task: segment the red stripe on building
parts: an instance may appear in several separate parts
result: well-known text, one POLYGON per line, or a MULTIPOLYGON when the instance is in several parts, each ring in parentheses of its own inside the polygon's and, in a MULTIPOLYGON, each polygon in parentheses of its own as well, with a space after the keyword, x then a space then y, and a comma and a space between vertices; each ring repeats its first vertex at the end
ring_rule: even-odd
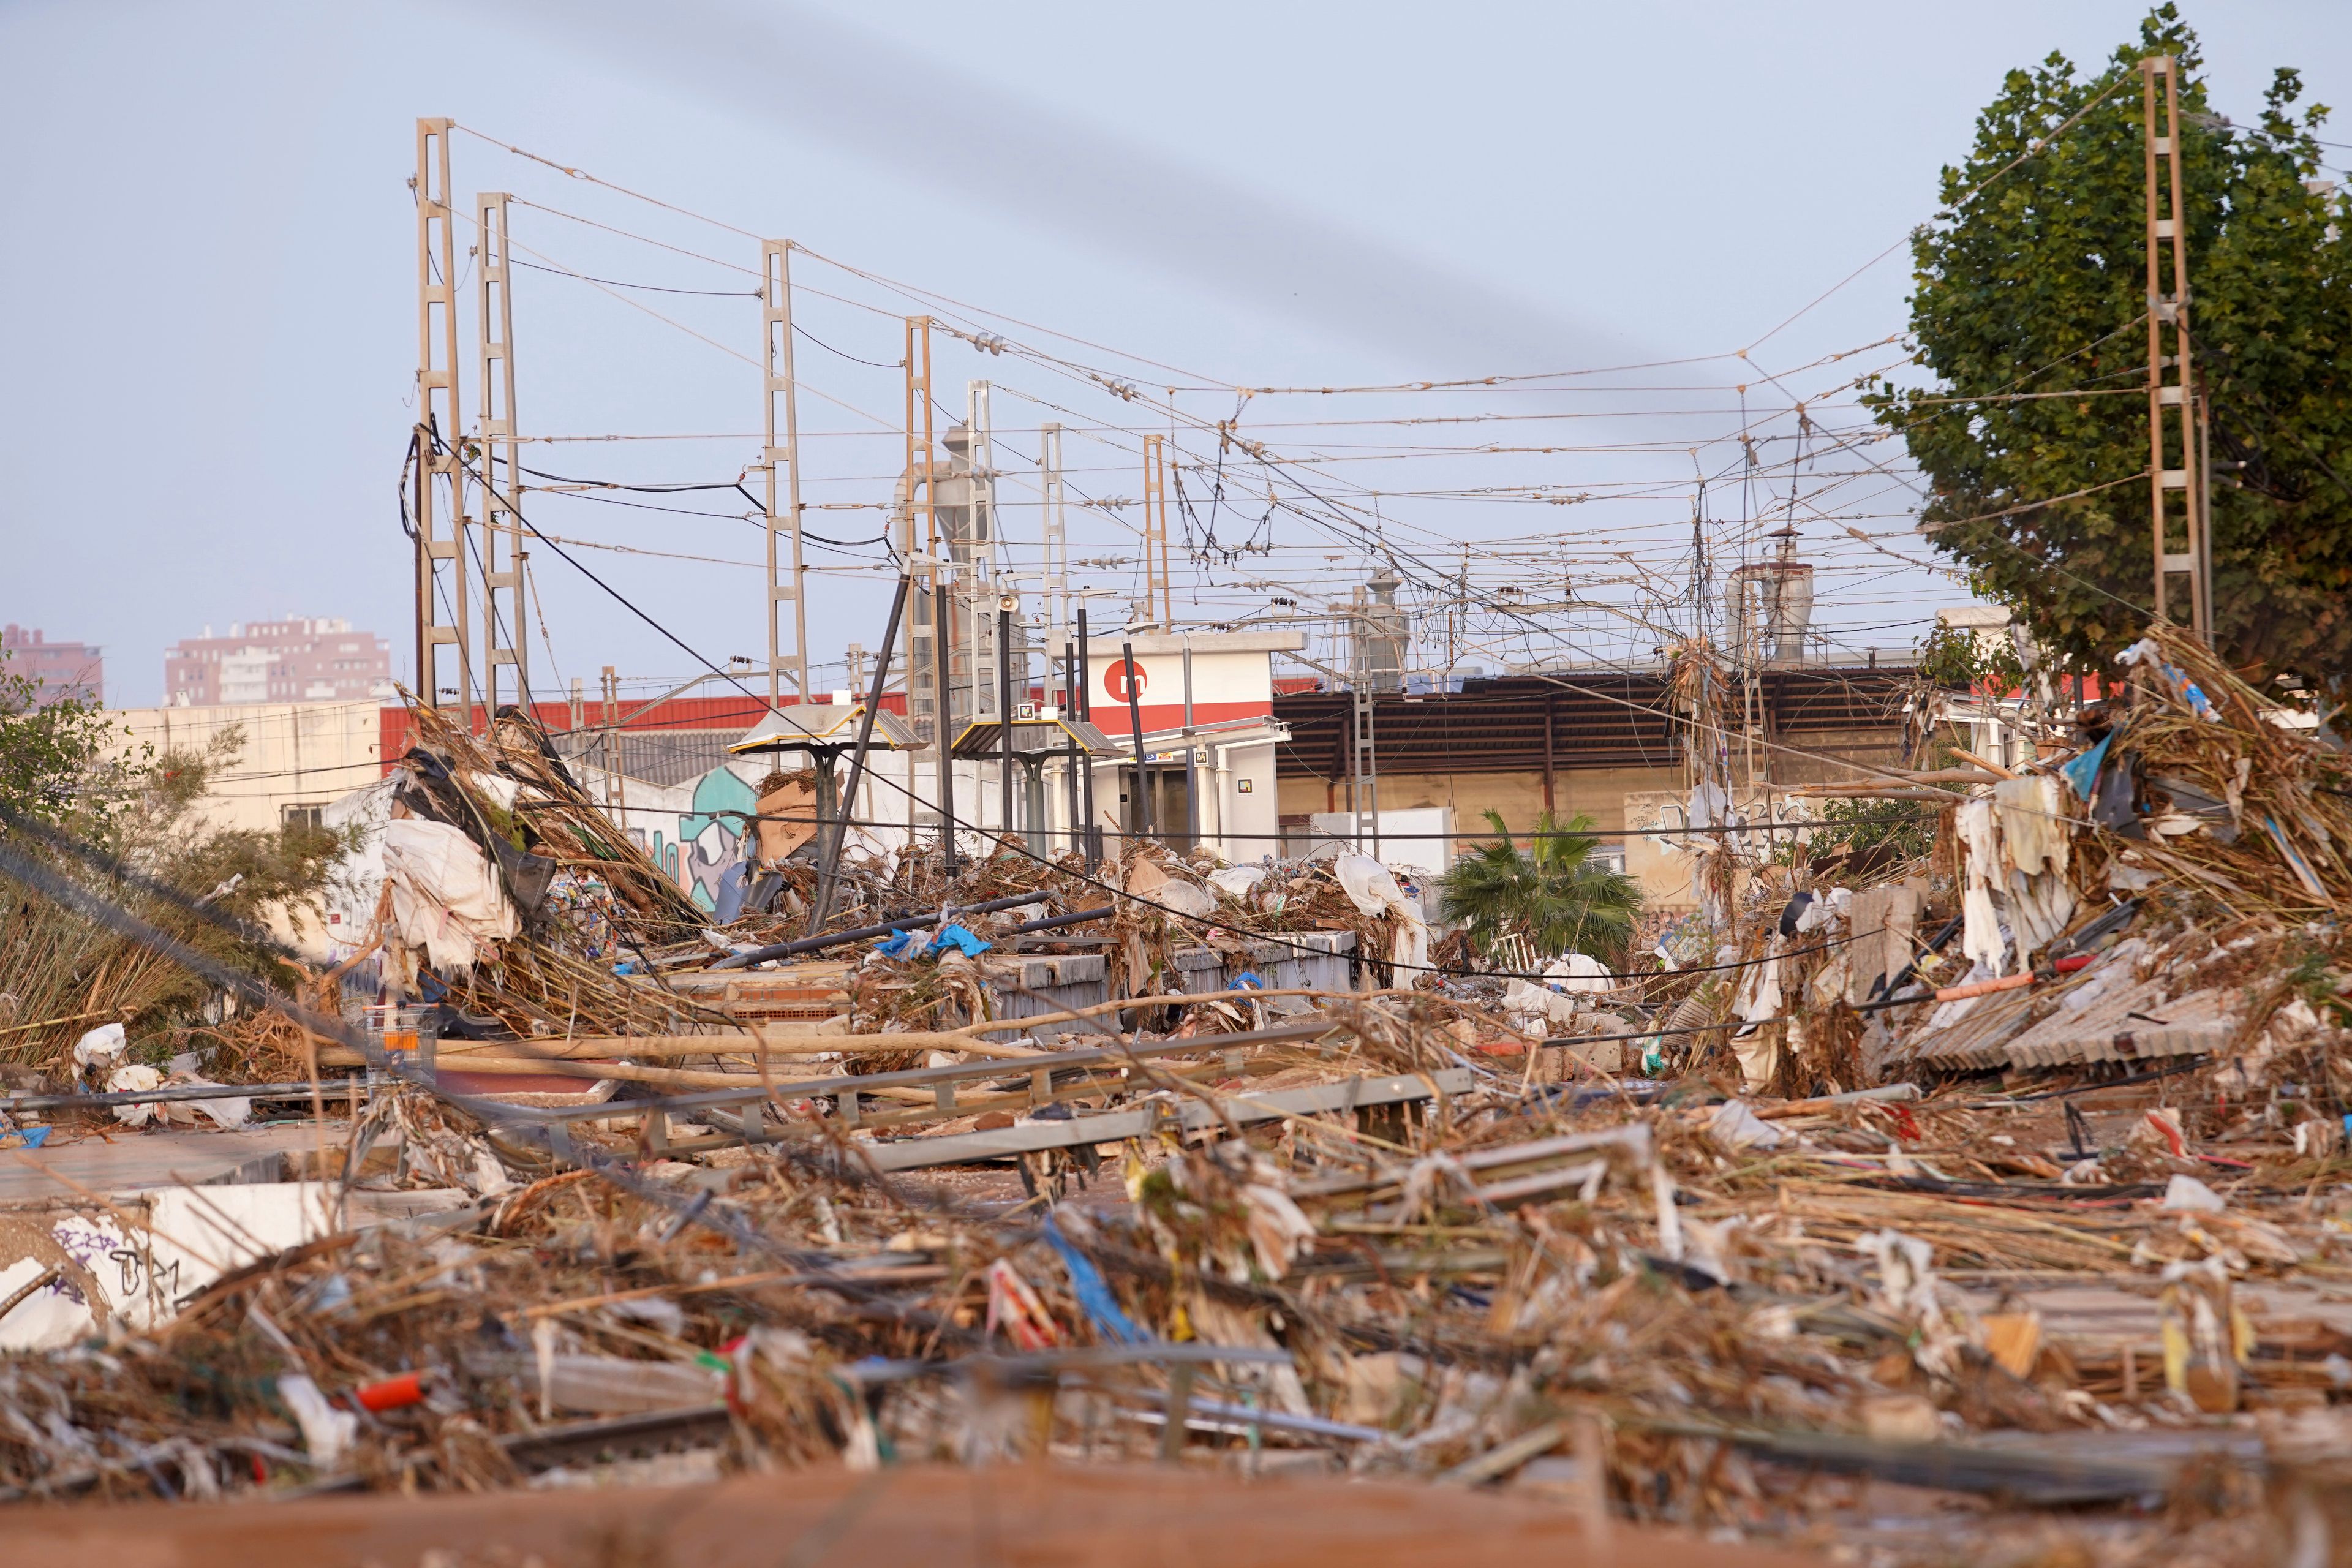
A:
MULTIPOLYGON (((712 730, 748 732, 768 710, 766 702, 739 694, 672 699, 637 713, 632 704, 622 703, 617 711, 624 718, 618 728, 626 732, 712 730)), ((387 706, 380 710, 380 754, 387 773, 411 746, 416 729, 408 708, 387 706)), ((567 702, 542 702, 532 705, 532 717, 553 735, 572 731, 572 706, 567 702)), ((583 704, 582 729, 588 731, 603 730, 602 702, 583 704)), ((902 715, 907 711, 904 693, 890 692, 883 698, 884 710, 902 715)), ((476 704, 471 716, 478 733, 484 724, 485 709, 476 704)), ((787 695, 782 705, 794 706, 797 700, 787 695)))

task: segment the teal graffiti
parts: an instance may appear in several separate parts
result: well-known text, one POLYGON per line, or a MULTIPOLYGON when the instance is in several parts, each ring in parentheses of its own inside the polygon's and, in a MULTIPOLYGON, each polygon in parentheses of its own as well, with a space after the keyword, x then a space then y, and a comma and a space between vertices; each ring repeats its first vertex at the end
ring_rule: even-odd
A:
POLYGON ((716 910, 719 884, 725 871, 741 858, 745 817, 721 814, 756 810, 756 795, 751 786, 724 766, 709 772, 697 782, 692 800, 693 813, 678 819, 678 837, 685 852, 685 884, 695 902, 705 910, 716 910))

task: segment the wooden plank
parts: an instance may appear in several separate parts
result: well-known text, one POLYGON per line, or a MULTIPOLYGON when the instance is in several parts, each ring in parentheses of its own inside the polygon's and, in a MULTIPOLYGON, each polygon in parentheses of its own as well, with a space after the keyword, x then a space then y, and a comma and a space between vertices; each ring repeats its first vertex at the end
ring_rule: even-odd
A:
POLYGON ((1176 1107, 1162 1101, 1133 1109, 1076 1117, 1067 1121, 1035 1121, 1009 1128, 862 1147, 860 1151, 875 1170, 885 1173, 1003 1158, 1012 1155, 1144 1136, 1161 1125, 1175 1124, 1189 1131, 1213 1128, 1228 1119, 1236 1125, 1249 1125, 1283 1117, 1430 1099, 1433 1092, 1454 1095, 1468 1092, 1474 1083, 1468 1068, 1447 1068, 1428 1076, 1410 1075, 1359 1079, 1258 1095, 1234 1095, 1220 1101, 1224 1117, 1209 1105, 1191 1101, 1176 1107))

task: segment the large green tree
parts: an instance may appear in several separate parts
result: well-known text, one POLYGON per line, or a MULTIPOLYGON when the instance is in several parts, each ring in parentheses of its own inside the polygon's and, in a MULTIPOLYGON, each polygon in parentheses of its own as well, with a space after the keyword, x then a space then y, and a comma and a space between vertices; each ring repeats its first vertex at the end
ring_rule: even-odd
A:
MULTIPOLYGON (((43 704, 37 682, 14 669, 0 651, 0 845, 236 968, 295 980, 254 930, 275 911, 300 908, 329 885, 356 837, 299 823, 268 830, 223 827, 214 818, 211 786, 237 759, 243 734, 232 728, 202 752, 128 747, 129 735, 95 702, 72 698, 43 704)), ((185 1047, 211 983, 158 951, 130 940, 32 885, 0 873, 0 1062, 58 1067, 75 1038, 99 1019, 125 1022, 142 1054, 160 1059, 185 1047)))
POLYGON ((71 821, 105 826, 116 814, 123 795, 119 785, 124 771, 107 761, 118 731, 96 701, 74 694, 44 703, 36 679, 13 668, 10 655, 0 649, 0 821, 16 815, 55 826, 71 821))
POLYGON ((2225 657, 2261 674, 2294 668, 2343 691, 2352 677, 2352 258, 2346 197, 2321 183, 2320 105, 2296 111, 2302 84, 2294 69, 2277 69, 2256 124, 2232 124, 2210 99, 2196 36, 2168 3, 2150 15, 2102 73, 2084 77, 2061 55, 2007 77, 1964 163, 1941 172, 1942 211, 1915 236, 1911 332, 1932 384, 1874 387, 1867 397, 1883 426, 1900 433, 1932 486, 1922 523, 1983 595, 2009 605, 2065 668, 2096 670, 2137 636, 2152 611, 2152 540, 2147 468, 2146 220, 2140 58, 2159 52, 2179 56, 2193 362, 2211 410, 2215 634, 2225 657), (2095 493, 2041 507, 2031 504, 2102 486, 2095 493))

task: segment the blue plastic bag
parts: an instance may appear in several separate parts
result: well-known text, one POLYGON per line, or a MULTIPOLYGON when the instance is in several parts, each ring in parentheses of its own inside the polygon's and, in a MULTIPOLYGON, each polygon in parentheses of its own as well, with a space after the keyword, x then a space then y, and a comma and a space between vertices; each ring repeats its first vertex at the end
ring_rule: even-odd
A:
POLYGON ((2092 798, 2098 773, 2114 738, 2111 732, 2101 739, 2095 746, 2062 766, 2060 772, 2080 798, 2087 802, 2092 798))
POLYGON ((903 931, 877 941, 877 950, 885 957, 902 960, 910 957, 924 945, 924 939, 918 931, 903 931))
POLYGON ((993 945, 958 923, 942 926, 929 943, 929 951, 936 955, 952 945, 968 957, 975 958, 993 945))
POLYGON ((1063 1236, 1050 1212, 1042 1226, 1045 1238, 1060 1256, 1070 1278, 1074 1293, 1098 1333, 1114 1342, 1131 1344, 1148 1343, 1151 1337, 1138 1329, 1123 1311, 1094 1263, 1063 1236))

